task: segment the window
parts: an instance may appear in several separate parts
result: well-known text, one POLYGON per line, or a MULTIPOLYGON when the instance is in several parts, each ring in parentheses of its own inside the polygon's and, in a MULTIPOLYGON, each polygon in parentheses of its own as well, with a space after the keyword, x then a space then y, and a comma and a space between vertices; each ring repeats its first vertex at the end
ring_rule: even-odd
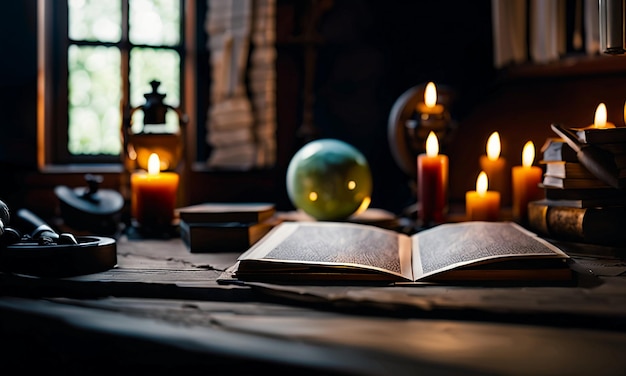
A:
MULTIPOLYGON (((40 166, 92 163, 117 163, 121 162, 122 144, 120 129, 123 113, 145 103, 144 95, 152 90, 150 81, 160 81, 159 92, 166 94, 164 103, 181 109, 196 120, 193 124, 204 124, 201 118, 203 111, 197 111, 195 103, 205 95, 201 91, 205 85, 196 85, 197 79, 202 77, 200 60, 208 61, 205 54, 196 54, 196 50, 203 50, 204 39, 201 19, 205 17, 205 2, 178 0, 76 0, 50 1, 40 0, 40 79, 39 132, 40 166)), ((178 128, 178 118, 175 112, 168 110, 164 131, 175 132, 178 128)), ((139 131, 143 123, 143 111, 135 111, 133 117, 133 130, 139 131)), ((196 134, 196 128, 190 132, 196 134)))

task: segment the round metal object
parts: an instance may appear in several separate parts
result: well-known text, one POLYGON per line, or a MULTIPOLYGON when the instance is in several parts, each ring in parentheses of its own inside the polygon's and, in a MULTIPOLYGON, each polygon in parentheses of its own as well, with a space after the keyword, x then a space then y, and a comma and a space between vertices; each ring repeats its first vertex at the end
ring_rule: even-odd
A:
POLYGON ((83 237, 76 237, 78 244, 61 244, 41 245, 36 242, 21 241, 0 249, 0 270, 11 273, 45 277, 68 277, 105 271, 115 267, 117 263, 117 249, 116 240, 112 238, 96 236, 85 236, 83 237))
POLYGON ((70 188, 66 186, 59 186, 55 187, 55 193, 60 202, 60 212, 64 222, 67 226, 80 231, 86 231, 92 234, 100 235, 111 236, 118 232, 121 219, 121 214, 124 204, 124 200, 121 194, 117 191, 97 188, 100 181, 94 176, 86 176, 89 187, 84 187, 70 188))
POLYGON ((424 152, 425 146, 423 142, 426 138, 429 130, 433 130, 438 136, 440 145, 446 145, 456 127, 455 121, 451 119, 449 112, 453 98, 453 91, 445 86, 438 86, 437 96, 437 103, 442 104, 445 109, 439 118, 421 119, 416 109, 424 100, 425 84, 421 84, 412 87, 405 91, 394 103, 388 117, 388 141, 391 153, 396 163, 406 175, 415 179, 417 175, 417 154, 424 152))

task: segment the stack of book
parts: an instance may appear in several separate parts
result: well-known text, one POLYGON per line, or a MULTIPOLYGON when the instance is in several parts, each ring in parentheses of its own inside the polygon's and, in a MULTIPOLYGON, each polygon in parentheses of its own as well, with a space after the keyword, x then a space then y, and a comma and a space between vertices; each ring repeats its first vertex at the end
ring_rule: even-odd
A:
MULTIPOLYGON (((626 245, 626 190, 613 187, 598 178, 580 162, 575 151, 562 138, 548 138, 542 148, 543 158, 541 162, 544 168, 542 186, 545 192, 545 199, 530 202, 528 206, 529 216, 529 226, 534 230, 557 239, 605 245, 626 245)), ((618 180, 621 186, 626 185, 626 126, 617 128, 599 129, 588 128, 584 129, 570 128, 582 143, 592 144, 596 147, 604 150, 612 155, 618 171, 618 180)))
POLYGON ((188 249, 194 253, 223 252, 242 252, 246 250, 268 232, 275 224, 274 217, 276 211, 274 204, 270 203, 254 202, 250 203, 205 203, 177 208, 176 213, 179 219, 179 225, 181 237, 188 249))

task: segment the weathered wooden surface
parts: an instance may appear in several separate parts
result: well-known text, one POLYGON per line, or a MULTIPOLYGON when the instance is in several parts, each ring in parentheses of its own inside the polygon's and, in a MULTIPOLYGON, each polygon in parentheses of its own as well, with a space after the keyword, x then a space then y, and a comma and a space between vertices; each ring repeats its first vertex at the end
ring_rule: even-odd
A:
POLYGON ((626 279, 619 276, 624 270, 624 261, 608 254, 601 257, 579 256, 579 268, 594 271, 593 278, 576 287, 466 287, 418 286, 404 287, 326 286, 220 285, 215 280, 236 261, 237 254, 191 254, 180 240, 130 240, 123 238, 118 241, 118 267, 102 273, 63 279, 47 279, 0 274, 0 327, 4 341, 10 345, 3 359, 29 369, 44 361, 49 370, 98 371, 120 372, 130 366, 140 366, 143 371, 209 372, 215 374, 250 374, 264 371, 280 373, 402 375, 422 372, 430 374, 588 374, 595 373, 620 375, 626 370, 626 279))

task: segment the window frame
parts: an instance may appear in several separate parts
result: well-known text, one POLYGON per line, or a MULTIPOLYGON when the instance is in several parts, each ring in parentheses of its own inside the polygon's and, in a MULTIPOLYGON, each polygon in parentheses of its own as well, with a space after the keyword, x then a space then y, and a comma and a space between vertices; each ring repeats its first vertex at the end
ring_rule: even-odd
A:
MULTIPOLYGON (((38 0, 38 56, 37 163, 40 171, 107 172, 123 172, 123 154, 118 156, 104 155, 70 155, 67 145, 68 137, 68 88, 67 53, 70 43, 68 32, 68 9, 67 0, 59 1, 38 0)), ((189 116, 190 122, 186 125, 185 158, 190 161, 196 161, 203 156, 197 153, 205 148, 200 142, 204 137, 204 125, 206 111, 202 111, 200 107, 206 106, 208 85, 208 65, 209 61, 203 22, 206 12, 205 2, 198 2, 191 0, 181 0, 181 44, 176 50, 180 55, 180 110, 189 116)), ((130 111, 129 69, 130 57, 130 48, 155 46, 127 45, 128 35, 127 23, 123 22, 121 41, 116 43, 97 43, 120 48, 121 56, 122 96, 120 119, 120 127, 126 113, 130 111)), ((129 0, 120 0, 122 5, 122 17, 128 19, 129 0)))

